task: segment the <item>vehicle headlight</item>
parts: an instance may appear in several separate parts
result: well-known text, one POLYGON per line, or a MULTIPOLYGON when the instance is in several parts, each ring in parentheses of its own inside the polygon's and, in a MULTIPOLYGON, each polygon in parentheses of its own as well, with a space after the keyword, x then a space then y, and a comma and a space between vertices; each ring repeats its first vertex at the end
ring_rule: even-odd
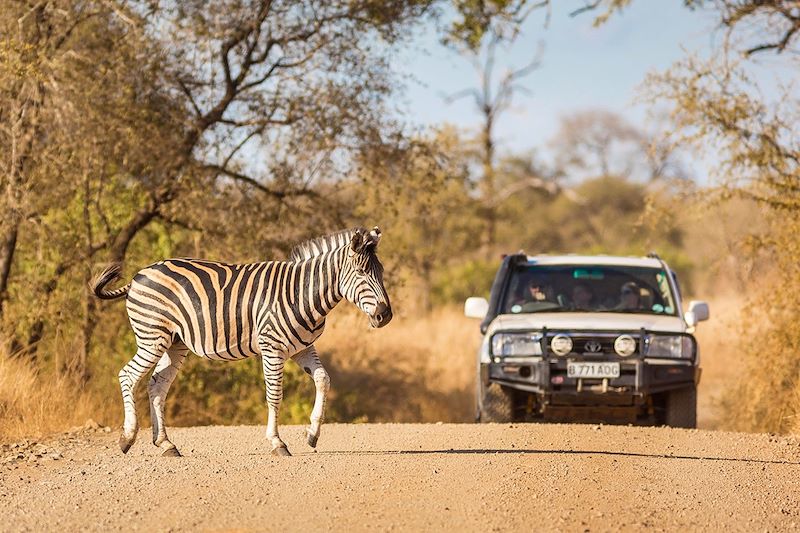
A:
POLYGON ((550 348, 555 354, 559 356, 564 356, 568 354, 572 351, 573 347, 573 342, 571 338, 567 335, 563 334, 558 334, 551 339, 550 348))
POLYGON ((678 335, 652 335, 649 336, 645 352, 646 356, 653 357, 679 358, 688 359, 692 359, 694 348, 694 344, 691 337, 678 335))
POLYGON ((523 333, 496 333, 492 339, 492 354, 496 356, 533 356, 542 354, 541 343, 541 333, 535 332, 527 332, 523 333))
POLYGON ((636 340, 630 335, 624 334, 617 337, 614 343, 614 349, 616 353, 622 357, 626 357, 632 355, 636 350, 636 340))

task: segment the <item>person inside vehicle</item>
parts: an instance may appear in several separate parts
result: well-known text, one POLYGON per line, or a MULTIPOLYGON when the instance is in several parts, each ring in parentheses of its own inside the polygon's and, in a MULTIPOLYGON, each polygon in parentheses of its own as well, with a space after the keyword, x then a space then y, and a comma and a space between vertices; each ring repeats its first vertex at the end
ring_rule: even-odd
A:
POLYGON ((533 277, 528 284, 528 301, 537 302, 543 302, 550 299, 547 295, 549 288, 543 283, 539 280, 533 277))
POLYGON ((635 282, 627 282, 622 285, 620 291, 620 304, 614 309, 619 310, 636 310, 641 308, 641 295, 639 286, 635 282))
POLYGON ((583 310, 590 309, 593 298, 593 295, 588 286, 582 283, 577 283, 572 290, 572 302, 574 308, 583 310))
POLYGON ((544 283, 543 280, 536 278, 532 278, 529 282, 528 286, 527 301, 531 302, 555 301, 555 298, 553 294, 553 290, 551 286, 544 283))
POLYGON ((522 283, 517 297, 511 303, 509 311, 513 313, 524 312, 528 312, 545 308, 558 306, 552 286, 543 279, 537 276, 529 279, 522 283))

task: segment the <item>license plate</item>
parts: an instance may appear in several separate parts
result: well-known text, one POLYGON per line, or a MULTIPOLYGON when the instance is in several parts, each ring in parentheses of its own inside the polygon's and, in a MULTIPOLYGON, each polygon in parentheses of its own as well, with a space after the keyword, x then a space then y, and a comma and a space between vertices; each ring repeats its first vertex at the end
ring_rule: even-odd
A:
POLYGON ((567 367, 567 373, 569 378, 618 378, 620 375, 620 364, 616 362, 568 362, 567 367))

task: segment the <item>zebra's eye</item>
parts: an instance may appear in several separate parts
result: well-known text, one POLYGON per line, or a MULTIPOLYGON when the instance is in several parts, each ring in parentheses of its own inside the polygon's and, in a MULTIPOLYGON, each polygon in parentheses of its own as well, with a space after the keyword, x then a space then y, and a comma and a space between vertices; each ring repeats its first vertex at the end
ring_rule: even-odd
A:
POLYGON ((366 274, 366 272, 364 268, 357 268, 356 271, 357 274, 363 276, 367 275, 366 274))

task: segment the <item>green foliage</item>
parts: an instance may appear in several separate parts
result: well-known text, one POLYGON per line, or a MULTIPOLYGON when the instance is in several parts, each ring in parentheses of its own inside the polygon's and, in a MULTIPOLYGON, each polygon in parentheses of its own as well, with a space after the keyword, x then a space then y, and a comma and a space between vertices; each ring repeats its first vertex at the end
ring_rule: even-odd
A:
POLYGON ((436 273, 431 289, 432 293, 431 297, 434 304, 439 305, 463 302, 468 296, 482 296, 488 298, 492 282, 500 261, 495 261, 475 259, 466 259, 442 269, 436 273))
MULTIPOLYGON (((209 361, 190 354, 170 392, 170 396, 180 399, 168 403, 168 419, 177 425, 210 424, 263 424, 267 415, 264 384, 260 357, 234 362, 209 361)), ((279 422, 295 424, 307 423, 312 408, 315 395, 314 381, 290 360, 286 365, 284 376, 284 401, 279 422)))
POLYGON ((658 194, 643 184, 634 182, 622 177, 603 176, 587 180, 572 189, 550 194, 538 189, 524 191, 503 203, 500 210, 503 215, 503 221, 498 231, 498 240, 505 245, 504 252, 511 253, 521 249, 530 254, 543 253, 573 253, 643 255, 647 252, 682 246, 682 231, 676 218, 663 216, 656 224, 650 224, 654 203, 659 206, 658 194))
POLYGON ((168 417, 178 425, 199 424, 238 424, 263 422, 266 413, 263 381, 261 377, 260 360, 253 359, 234 363, 226 363, 206 360, 191 355, 187 360, 169 394, 181 400, 168 403, 168 417))
POLYGON ((458 17, 453 23, 445 38, 445 42, 474 52, 480 48, 486 36, 490 32, 503 39, 512 39, 520 31, 520 26, 536 3, 532 5, 526 0, 453 0, 452 2, 458 17))
POLYGON ((433 303, 429 298, 434 277, 439 271, 468 257, 480 224, 467 167, 469 161, 456 132, 446 128, 427 139, 418 139, 412 144, 394 152, 389 160, 384 153, 370 154, 362 161, 361 174, 362 182, 354 185, 358 187, 353 198, 359 220, 380 220, 382 230, 389 236, 381 246, 381 253, 387 270, 395 272, 393 277, 406 275, 421 283, 421 306, 428 311, 433 303))

